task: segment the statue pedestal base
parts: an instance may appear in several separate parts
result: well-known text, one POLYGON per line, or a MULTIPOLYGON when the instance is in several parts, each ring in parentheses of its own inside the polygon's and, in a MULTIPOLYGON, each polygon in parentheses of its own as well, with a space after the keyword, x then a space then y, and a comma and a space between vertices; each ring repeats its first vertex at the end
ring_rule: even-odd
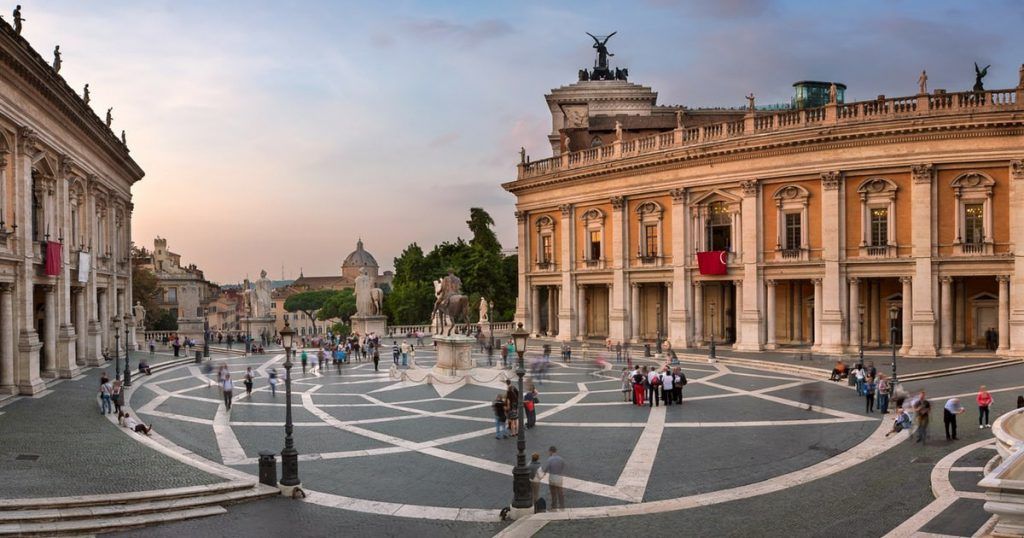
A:
POLYGON ((505 381, 515 377, 513 370, 496 367, 477 367, 471 355, 471 349, 476 343, 475 339, 461 335, 446 336, 434 335, 434 341, 437 345, 437 364, 432 368, 420 368, 414 361, 407 370, 392 365, 388 372, 391 379, 410 384, 431 384, 442 398, 466 384, 478 385, 501 390, 506 388, 505 381))
POLYGON ((197 343, 201 344, 204 338, 204 320, 200 318, 179 318, 177 333, 180 337, 194 339, 197 343))
POLYGON ((253 342, 261 343, 261 335, 266 335, 268 339, 272 340, 276 333, 276 320, 272 317, 263 317, 259 318, 242 318, 241 323, 242 330, 247 330, 252 338, 253 342))
POLYGON ((351 317, 351 324, 352 332, 362 335, 366 335, 371 333, 375 333, 379 336, 385 336, 387 327, 387 320, 386 316, 365 316, 355 315, 351 317))
POLYGON ((434 374, 456 377, 465 374, 476 366, 471 354, 472 347, 476 344, 476 339, 462 335, 445 336, 436 334, 433 339, 436 344, 437 354, 437 361, 433 369, 434 374))

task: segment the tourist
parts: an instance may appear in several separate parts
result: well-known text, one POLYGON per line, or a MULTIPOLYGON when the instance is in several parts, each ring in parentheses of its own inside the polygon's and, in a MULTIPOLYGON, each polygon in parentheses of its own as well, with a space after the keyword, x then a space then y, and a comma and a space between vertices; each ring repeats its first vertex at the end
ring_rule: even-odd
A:
POLYGON ((894 433, 899 433, 900 431, 907 430, 909 435, 912 424, 912 419, 909 412, 905 409, 897 409, 892 428, 885 436, 886 437, 894 433))
POLYGON ((310 357, 310 369, 309 371, 311 375, 317 376, 319 369, 318 356, 319 358, 319 352, 314 352, 310 357))
POLYGON ((565 509, 565 504, 563 488, 563 478, 566 464, 563 458, 557 454, 557 449, 554 445, 549 448, 549 455, 547 460, 542 467, 542 472, 548 475, 548 479, 551 499, 550 510, 555 512, 559 509, 565 509))
POLYGON ((674 376, 666 367, 664 372, 659 375, 661 385, 661 389, 664 405, 668 406, 672 404, 674 397, 674 376))
POLYGON ((307 370, 308 360, 308 355, 304 348, 300 355, 301 366, 303 374, 306 374, 307 370))
POLYGON ((246 389, 246 393, 251 399, 252 388, 253 390, 253 385, 254 373, 251 367, 247 367, 244 378, 244 384, 246 389))
POLYGON ((957 433, 957 423, 956 416, 963 413, 967 410, 962 406, 959 398, 954 397, 949 399, 944 406, 943 411, 943 416, 945 432, 947 440, 958 440, 957 433))
POLYGON ((379 371, 378 368, 380 359, 379 350, 376 345, 373 350, 372 358, 375 372, 379 371))
POLYGON ((654 367, 652 366, 647 376, 647 398, 649 401, 648 406, 654 407, 659 405, 660 392, 659 391, 661 387, 661 377, 654 367))
POLYGON ((873 378, 868 377, 865 381, 863 389, 863 392, 866 399, 866 413, 873 413, 874 411, 876 384, 873 378))
POLYGON ((401 355, 401 366, 408 366, 408 358, 411 348, 407 341, 403 340, 403 342, 400 347, 401 355))
POLYGON ((174 357, 179 357, 180 350, 181 346, 180 340, 176 337, 175 337, 172 343, 172 346, 174 350, 174 357))
POLYGON ((150 365, 146 361, 145 359, 140 359, 138 366, 138 370, 140 374, 150 375, 152 374, 150 365))
POLYGON ((930 403, 926 398, 925 392, 921 391, 918 397, 912 401, 912 407, 917 418, 917 426, 915 442, 926 444, 927 438, 927 434, 930 418, 930 403))
POLYGON ((633 386, 633 404, 640 406, 644 405, 645 384, 647 376, 647 366, 641 367, 637 366, 636 370, 634 370, 632 378, 633 386))
POLYGON ((829 379, 831 381, 840 381, 846 374, 846 367, 845 363, 841 360, 837 360, 836 364, 833 369, 829 379))
POLYGON ((989 412, 990 406, 994 403, 994 399, 988 391, 985 385, 982 385, 976 397, 978 407, 979 419, 979 429, 990 428, 989 419, 989 412))
POLYGON ((152 338, 150 338, 148 342, 148 346, 150 354, 151 355, 155 354, 156 341, 152 338))
POLYGON ((227 411, 230 411, 231 407, 232 398, 233 390, 233 381, 231 380, 230 373, 226 373, 221 384, 221 388, 224 401, 227 411))
POLYGON ((620 364, 623 360, 623 350, 621 341, 615 344, 616 362, 620 364))
POLYGON ((877 385, 877 403, 880 414, 887 414, 888 412, 890 386, 890 382, 883 374, 879 374, 877 385))
POLYGON ((519 431, 519 392, 515 385, 512 384, 510 380, 506 380, 507 387, 506 392, 507 411, 509 428, 510 435, 517 436, 519 431))
POLYGON ((507 420, 505 394, 504 393, 499 393, 492 404, 492 409, 494 413, 496 432, 495 439, 504 439, 509 437, 506 423, 507 420))
POLYGON ((507 368, 509 355, 510 352, 508 346, 501 346, 500 355, 502 363, 502 368, 507 368))
POLYGON ((631 374, 627 368, 623 367, 621 375, 621 391, 623 395, 624 402, 629 402, 632 383, 631 378, 631 374))
POLYGON ((866 379, 866 372, 862 364, 857 364, 853 372, 857 394, 863 396, 864 394, 864 387, 866 379))
POLYGON ((267 370, 268 374, 268 383, 271 389, 272 393, 272 397, 276 397, 276 387, 278 383, 278 375, 276 369, 273 367, 271 367, 267 370))
POLYGON ((101 402, 101 413, 103 415, 112 413, 112 407, 111 409, 113 387, 107 377, 104 371, 99 390, 101 402))
POLYGON ((682 405, 682 394, 683 388, 688 382, 684 372, 681 369, 681 367, 675 367, 673 371, 673 389, 675 404, 682 405))
POLYGON ((151 436, 152 425, 147 426, 137 421, 127 413, 125 413, 122 420, 125 427, 137 433, 143 433, 148 436, 151 436))
POLYGON ((525 427, 529 429, 534 427, 536 422, 536 406, 539 402, 538 393, 535 386, 531 384, 528 392, 524 395, 523 402, 526 421, 525 427))
POLYGON ((532 498, 532 504, 536 506, 539 495, 539 491, 541 480, 541 470, 542 466, 539 460, 540 458, 540 454, 535 452, 531 456, 531 461, 528 466, 530 473, 530 479, 532 498))

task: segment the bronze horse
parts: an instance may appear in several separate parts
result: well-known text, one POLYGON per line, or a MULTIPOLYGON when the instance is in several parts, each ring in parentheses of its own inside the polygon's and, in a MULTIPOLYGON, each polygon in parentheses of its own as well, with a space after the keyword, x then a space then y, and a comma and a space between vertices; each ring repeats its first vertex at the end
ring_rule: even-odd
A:
POLYGON ((469 300, 467 296, 459 294, 453 294, 436 306, 434 312, 437 316, 437 322, 438 334, 445 334, 446 317, 450 318, 451 322, 446 335, 450 336, 452 330, 456 324, 460 322, 464 323, 468 322, 469 300))

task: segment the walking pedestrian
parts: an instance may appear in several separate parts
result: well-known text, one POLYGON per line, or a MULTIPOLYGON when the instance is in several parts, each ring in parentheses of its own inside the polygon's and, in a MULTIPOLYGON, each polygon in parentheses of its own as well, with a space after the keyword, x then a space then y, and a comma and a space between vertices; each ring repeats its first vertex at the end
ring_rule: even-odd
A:
POLYGON ((506 423, 507 420, 505 394, 504 393, 499 393, 492 404, 495 421, 496 434, 495 439, 504 439, 509 437, 506 423))
POLYGON ((395 343, 394 341, 392 350, 393 358, 393 362, 396 367, 399 363, 400 353, 400 348, 396 341, 395 343))
POLYGON ((866 413, 873 413, 874 411, 875 396, 876 384, 873 378, 866 378, 864 385, 864 395, 866 399, 866 413))
POLYGON ((682 396, 683 388, 688 382, 684 372, 682 371, 680 367, 676 367, 673 372, 674 373, 673 386, 673 390, 675 402, 678 406, 682 404, 682 396))
POLYGON ((247 367, 244 378, 244 383, 246 390, 247 396, 251 397, 253 386, 254 373, 251 367, 247 367))
POLYGON ((664 405, 668 406, 672 404, 674 397, 674 377, 672 373, 667 370, 660 375, 661 383, 661 389, 664 405))
POLYGON ((120 380, 115 380, 112 385, 111 398, 114 408, 114 412, 121 414, 124 400, 124 393, 123 382, 120 380))
POLYGON ((930 418, 930 403, 926 398, 925 392, 921 391, 918 397, 914 401, 912 407, 915 412, 918 426, 916 432, 915 443, 920 442, 926 445, 927 438, 927 434, 930 418))
POLYGON ((300 357, 302 369, 303 374, 306 374, 307 370, 308 357, 307 353, 304 348, 300 355, 300 357))
POLYGON ((150 354, 151 355, 155 354, 156 341, 152 338, 150 338, 148 342, 148 346, 150 354))
POLYGON ((525 427, 529 429, 534 427, 536 422, 536 406, 539 402, 538 393, 535 386, 531 384, 528 391, 524 396, 523 402, 526 421, 525 427))
POLYGON ((268 372, 268 383, 271 389, 272 393, 272 397, 276 397, 276 387, 278 383, 278 375, 276 370, 274 367, 270 367, 267 372, 268 372))
POLYGON ((990 428, 989 419, 989 412, 990 406, 994 403, 994 399, 988 391, 985 385, 981 385, 976 398, 978 409, 979 429, 990 428))
POLYGON ((960 399, 955 397, 949 399, 944 406, 943 412, 944 426, 947 440, 958 440, 957 433, 957 423, 956 416, 963 413, 967 410, 961 404, 960 399))
POLYGON ((374 372, 378 371, 378 369, 380 358, 379 351, 377 346, 375 346, 373 350, 372 358, 374 366, 374 372))
POLYGON ((101 378, 101 383, 99 388, 99 392, 101 403, 101 415, 109 414, 112 412, 111 405, 111 396, 113 389, 112 385, 110 383, 109 379, 101 378))
POLYGON ((877 391, 878 409, 881 414, 888 414, 888 409, 890 394, 890 382, 883 374, 879 374, 879 379, 877 383, 877 391))
POLYGON ((403 341, 400 347, 401 355, 401 366, 408 366, 408 359, 411 348, 407 341, 403 341))
POLYGON ((642 406, 644 405, 645 385, 647 374, 647 366, 641 367, 638 366, 633 375, 633 392, 634 396, 633 401, 634 405, 642 406))
POLYGON ((518 435, 519 429, 519 401, 520 395, 516 386, 512 384, 510 380, 506 380, 507 387, 506 392, 507 412, 508 420, 509 434, 514 437, 518 435))
POLYGON ((542 467, 542 472, 548 476, 548 480, 551 499, 550 510, 555 511, 566 508, 565 503, 563 485, 563 478, 566 467, 564 459, 558 454, 555 446, 549 448, 549 455, 547 460, 542 467))
POLYGON ((533 506, 536 506, 539 496, 539 492, 542 466, 539 460, 540 458, 540 454, 535 452, 531 456, 531 461, 528 467, 530 474, 530 480, 533 506))
POLYGON ((230 411, 231 407, 232 398, 233 390, 233 381, 231 380, 230 373, 226 373, 222 382, 221 383, 222 394, 227 411, 230 411))

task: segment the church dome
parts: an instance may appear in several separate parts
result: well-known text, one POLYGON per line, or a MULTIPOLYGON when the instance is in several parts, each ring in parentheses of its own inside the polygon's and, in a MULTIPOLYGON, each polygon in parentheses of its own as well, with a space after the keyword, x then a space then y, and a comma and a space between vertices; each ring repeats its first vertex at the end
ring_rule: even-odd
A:
POLYGON ((345 259, 342 265, 343 268, 348 267, 362 268, 363 267, 379 267, 377 262, 373 256, 368 252, 364 250, 363 243, 360 238, 357 242, 356 250, 350 253, 345 259))

